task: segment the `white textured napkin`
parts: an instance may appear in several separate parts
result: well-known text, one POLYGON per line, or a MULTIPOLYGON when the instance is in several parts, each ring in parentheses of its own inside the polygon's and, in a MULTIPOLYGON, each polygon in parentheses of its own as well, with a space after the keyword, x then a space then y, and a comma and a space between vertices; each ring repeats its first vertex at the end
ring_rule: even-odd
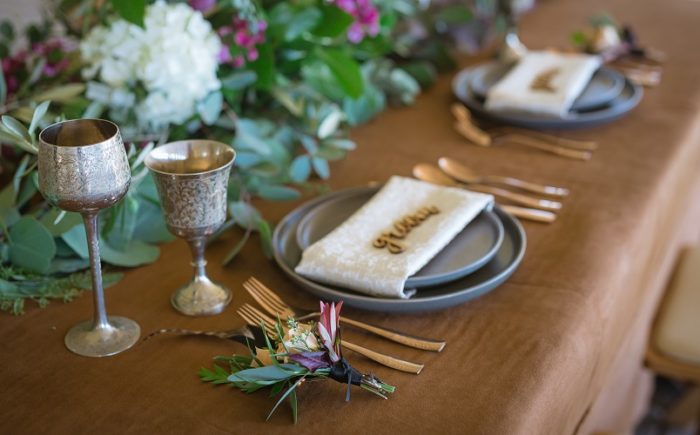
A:
POLYGON ((490 89, 485 102, 485 108, 490 111, 516 111, 543 114, 561 118, 566 117, 574 101, 586 87, 595 71, 600 67, 600 57, 582 54, 567 54, 541 51, 527 53, 501 80, 490 89))
POLYGON ((404 291, 405 280, 417 272, 448 244, 466 225, 484 209, 492 206, 494 197, 457 188, 442 187, 409 178, 394 176, 376 195, 342 224, 326 236, 304 250, 301 261, 294 271, 315 281, 351 289, 373 295, 392 298, 409 298, 415 291, 404 291), (406 250, 398 254, 391 254, 388 249, 380 249, 373 246, 374 239, 392 228, 393 223, 428 206, 436 206, 440 212, 430 216, 411 230, 401 242, 406 246, 406 250))

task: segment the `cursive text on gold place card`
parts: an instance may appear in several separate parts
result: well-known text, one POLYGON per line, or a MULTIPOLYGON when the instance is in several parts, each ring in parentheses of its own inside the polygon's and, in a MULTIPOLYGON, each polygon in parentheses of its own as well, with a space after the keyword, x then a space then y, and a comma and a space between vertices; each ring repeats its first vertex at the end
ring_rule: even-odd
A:
POLYGON ((411 232, 413 228, 418 226, 432 215, 438 214, 441 211, 435 206, 426 206, 421 208, 417 212, 405 216, 399 220, 393 223, 392 228, 388 231, 382 232, 380 236, 373 241, 373 247, 380 249, 387 248, 391 254, 400 254, 407 248, 406 244, 401 241, 411 232))

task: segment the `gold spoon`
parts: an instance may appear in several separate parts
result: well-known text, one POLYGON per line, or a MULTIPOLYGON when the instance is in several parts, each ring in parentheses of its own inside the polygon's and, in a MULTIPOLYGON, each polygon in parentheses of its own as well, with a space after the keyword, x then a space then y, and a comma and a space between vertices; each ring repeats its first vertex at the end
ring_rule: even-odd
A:
MULTIPOLYGON (((525 135, 523 131, 516 133, 506 131, 496 132, 498 134, 490 134, 475 125, 468 109, 460 104, 456 103, 451 106, 451 110, 456 120, 454 127, 457 132, 471 142, 482 147, 489 147, 493 145, 498 141, 508 141, 518 144, 531 147, 542 151, 577 160, 588 160, 593 156, 590 150, 577 149, 551 143, 542 138, 525 135)), ((573 142, 571 139, 566 141, 573 142)))
MULTIPOLYGON (((451 187, 463 187, 463 186, 444 174, 437 168, 428 164, 420 164, 413 167, 413 175, 420 180, 440 185, 451 187)), ((503 210, 517 217, 534 221, 550 223, 556 220, 556 215, 550 211, 545 211, 538 209, 498 204, 503 210)))
POLYGON ((568 189, 560 187, 541 185, 510 177, 498 176, 480 176, 471 169, 454 159, 446 157, 441 157, 438 162, 439 167, 449 176, 461 182, 468 184, 499 184, 506 185, 535 193, 563 197, 569 194, 568 189))

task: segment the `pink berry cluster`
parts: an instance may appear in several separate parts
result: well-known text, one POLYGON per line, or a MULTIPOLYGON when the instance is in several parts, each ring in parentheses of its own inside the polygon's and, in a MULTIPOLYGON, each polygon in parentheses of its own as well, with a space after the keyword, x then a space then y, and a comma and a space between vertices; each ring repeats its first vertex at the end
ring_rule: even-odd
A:
POLYGON ((333 0, 332 3, 342 10, 353 16, 354 20, 347 32, 348 40, 353 43, 358 43, 363 40, 366 36, 375 37, 379 32, 379 10, 372 4, 371 0, 333 0))
POLYGON ((255 61, 259 55, 257 48, 257 44, 262 44, 265 40, 265 31, 267 27, 267 23, 262 20, 252 22, 239 17, 234 17, 231 25, 220 27, 217 31, 219 35, 222 39, 223 45, 219 55, 219 62, 223 64, 228 64, 236 67, 240 67, 244 65, 246 61, 255 61))
POLYGON ((49 41, 39 42, 32 45, 31 50, 20 50, 13 55, 2 59, 2 70, 6 83, 8 96, 14 93, 18 90, 21 82, 28 79, 33 67, 42 61, 41 73, 42 77, 51 78, 56 76, 62 72, 68 67, 70 62, 67 56, 67 52, 72 50, 72 47, 64 41, 59 39, 55 39, 49 41))

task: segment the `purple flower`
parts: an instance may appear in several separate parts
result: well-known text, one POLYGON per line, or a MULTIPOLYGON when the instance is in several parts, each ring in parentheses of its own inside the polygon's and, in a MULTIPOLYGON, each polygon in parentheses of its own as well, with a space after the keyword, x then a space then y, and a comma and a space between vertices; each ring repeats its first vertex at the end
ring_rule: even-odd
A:
POLYGON ((347 34, 348 40, 353 43, 358 43, 363 40, 365 36, 375 37, 380 31, 379 22, 379 10, 372 4, 371 0, 335 0, 333 3, 340 9, 353 16, 354 21, 348 29, 347 34))
POLYGON ((203 12, 207 11, 213 7, 216 3, 216 0, 188 0, 188 4, 194 9, 203 12))
POLYGON ((224 46, 219 56, 219 63, 231 65, 237 68, 241 67, 245 64, 246 60, 250 62, 257 60, 260 54, 256 46, 265 42, 265 31, 267 27, 267 23, 263 21, 250 22, 239 17, 234 17, 230 25, 220 27, 217 32, 224 41, 224 46), (230 52, 232 49, 235 54, 239 53, 238 55, 232 56, 230 52))
POLYGON ((323 351, 317 352, 306 352, 293 354, 289 355, 289 359, 303 366, 312 372, 313 372, 320 368, 330 367, 330 363, 329 359, 327 352, 323 351))

